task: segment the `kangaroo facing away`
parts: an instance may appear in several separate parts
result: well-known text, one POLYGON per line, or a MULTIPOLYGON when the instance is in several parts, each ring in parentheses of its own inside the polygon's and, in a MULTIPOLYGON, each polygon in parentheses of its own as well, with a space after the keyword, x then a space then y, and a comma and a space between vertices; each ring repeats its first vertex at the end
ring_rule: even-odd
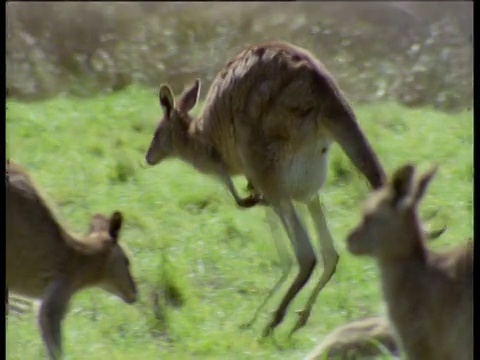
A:
POLYGON ((131 304, 135 302, 137 297, 137 289, 129 268, 129 260, 119 243, 119 234, 122 224, 122 214, 116 210, 110 217, 98 214, 92 217, 87 236, 78 236, 71 233, 62 226, 26 172, 19 165, 7 160, 6 169, 7 174, 6 253, 6 303, 9 291, 24 296, 41 300, 39 312, 39 324, 42 336, 50 358, 55 359, 62 357, 61 334, 61 323, 67 311, 69 301, 76 292, 89 287, 99 287, 119 297, 126 303, 131 304))
POLYGON ((176 101, 169 85, 160 86, 159 100, 163 113, 146 155, 146 164, 155 165, 167 158, 178 158, 188 163, 201 172, 215 176, 225 184, 239 206, 248 207, 265 201, 278 216, 289 236, 300 270, 263 333, 263 337, 269 335, 283 319, 290 303, 308 281, 317 262, 307 231, 294 206, 293 201, 305 204, 314 222, 321 249, 324 271, 292 331, 305 325, 317 296, 333 275, 339 259, 319 200, 318 191, 326 181, 329 152, 332 142, 336 141, 374 189, 384 184, 384 170, 358 124, 352 109, 331 75, 320 62, 306 50, 284 42, 271 42, 249 47, 230 60, 214 79, 206 98, 202 114, 195 121, 189 113, 198 101, 201 82, 197 79, 176 101), (251 197, 241 199, 230 178, 235 175, 244 175, 253 191, 251 197))
POLYGON ((387 313, 399 344, 409 360, 432 359, 473 359, 473 239, 441 253, 434 252, 428 249, 417 212, 418 206, 436 172, 437 167, 416 178, 414 165, 408 164, 398 169, 394 174, 390 183, 383 188, 375 192, 367 199, 361 223, 348 235, 347 242, 349 251, 356 255, 363 255, 375 258, 379 267, 384 298, 387 306, 387 313))

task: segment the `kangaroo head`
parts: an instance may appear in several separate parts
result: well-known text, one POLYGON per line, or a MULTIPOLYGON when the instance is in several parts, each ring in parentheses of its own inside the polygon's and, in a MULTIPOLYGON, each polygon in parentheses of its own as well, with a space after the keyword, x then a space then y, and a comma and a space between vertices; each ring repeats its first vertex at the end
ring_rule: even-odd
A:
POLYGON ((423 239, 423 230, 417 215, 417 207, 423 197, 430 182, 436 173, 437 167, 414 180, 415 170, 414 165, 408 164, 399 168, 394 174, 390 182, 380 189, 372 193, 365 203, 361 223, 347 236, 347 244, 349 251, 356 255, 366 255, 378 257, 396 257, 403 256, 411 251, 412 247, 418 246, 418 239, 423 239))
POLYGON ((119 244, 119 234, 122 224, 122 214, 118 211, 116 211, 109 217, 99 214, 94 215, 91 220, 89 230, 89 243, 97 243, 97 250, 96 254, 101 262, 101 272, 98 280, 99 286, 108 292, 119 297, 128 304, 135 302, 137 297, 137 291, 136 284, 130 271, 130 261, 124 250, 119 244))
POLYGON ((146 163, 150 165, 155 165, 167 158, 176 154, 178 148, 186 138, 189 126, 192 120, 189 112, 196 104, 198 100, 200 88, 200 80, 197 80, 180 95, 178 102, 176 102, 170 87, 165 84, 160 87, 159 96, 160 105, 163 111, 163 116, 156 129, 150 145, 145 157, 146 163))

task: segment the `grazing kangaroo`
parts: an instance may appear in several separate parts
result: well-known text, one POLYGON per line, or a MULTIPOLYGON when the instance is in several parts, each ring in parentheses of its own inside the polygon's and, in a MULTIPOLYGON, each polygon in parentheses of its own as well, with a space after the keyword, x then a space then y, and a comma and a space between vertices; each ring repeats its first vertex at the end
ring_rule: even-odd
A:
POLYGON ((158 125, 146 155, 147 164, 154 165, 169 157, 180 158, 201 172, 212 175, 224 182, 239 206, 250 207, 263 202, 268 203, 281 221, 291 241, 300 270, 263 333, 267 337, 283 319, 290 303, 310 278, 317 261, 305 227, 293 205, 293 201, 306 204, 318 234, 324 266, 324 271, 292 332, 305 325, 317 296, 333 275, 339 259, 317 193, 326 180, 330 145, 334 141, 338 142, 352 162, 367 179, 374 189, 384 184, 384 170, 358 124, 352 109, 332 77, 322 64, 306 50, 284 42, 272 42, 249 47, 230 60, 215 78, 208 93, 202 114, 195 120, 188 114, 198 101, 201 82, 197 79, 176 101, 169 85, 160 86, 159 100, 163 113, 163 118, 158 125), (244 174, 254 194, 246 198, 240 197, 232 182, 231 176, 244 174))
POLYGON ((362 221, 347 237, 348 250, 354 254, 375 257, 380 269, 382 288, 387 307, 387 313, 400 345, 410 360, 425 359, 473 359, 473 240, 444 252, 439 253, 428 250, 417 212, 417 207, 437 169, 436 167, 415 179, 415 169, 413 165, 407 164, 397 170, 394 174, 390 183, 373 194, 366 202, 362 221))
POLYGON ((357 320, 341 326, 335 329, 323 339, 320 345, 305 357, 304 360, 337 359, 358 359, 373 358, 381 355, 388 351, 392 355, 398 353, 398 347, 391 328, 386 318, 381 316, 374 317, 357 320))
POLYGON ((42 301, 39 312, 39 324, 43 340, 51 359, 60 358, 62 354, 61 337, 61 322, 67 311, 69 301, 76 292, 89 287, 99 287, 119 297, 128 304, 135 303, 137 296, 137 289, 129 269, 129 260, 118 242, 122 221, 122 214, 116 210, 109 218, 99 214, 93 216, 91 220, 88 235, 83 237, 72 234, 61 225, 25 171, 15 163, 8 161, 6 167, 7 176, 6 197, 7 201, 6 226, 6 302, 9 291, 42 301))

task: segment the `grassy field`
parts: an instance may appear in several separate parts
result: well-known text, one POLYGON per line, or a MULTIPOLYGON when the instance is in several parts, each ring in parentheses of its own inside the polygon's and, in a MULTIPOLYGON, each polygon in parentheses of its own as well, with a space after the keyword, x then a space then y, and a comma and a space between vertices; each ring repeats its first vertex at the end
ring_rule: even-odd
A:
MULTIPOLYGON (((302 308, 318 277, 318 272, 292 305, 284 323, 275 331, 274 341, 259 342, 258 336, 286 290, 286 286, 271 301, 252 330, 240 330, 239 325, 248 320, 280 275, 280 268, 262 208, 239 210, 226 190, 213 180, 197 173, 179 161, 171 160, 153 168, 145 168, 142 161, 160 113, 155 90, 132 86, 121 92, 89 100, 61 98, 39 103, 7 102, 7 156, 25 166, 41 188, 56 202, 59 215, 74 230, 82 233, 86 231, 88 217, 95 212, 110 213, 117 208, 125 213, 125 227, 120 239, 131 254, 134 274, 139 285, 140 299, 132 307, 99 290, 84 291, 74 298, 63 328, 65 359, 189 359, 193 358, 216 359, 300 359, 333 328, 354 319, 379 313, 381 305, 377 270, 372 260, 354 257, 346 252, 344 241, 346 234, 357 222, 362 201, 369 190, 364 179, 356 172, 337 145, 332 152, 330 174, 322 195, 328 221, 341 257, 335 276, 320 295, 309 323, 289 341, 286 336, 296 320, 294 310, 302 308), (158 306, 153 301, 154 293, 160 296, 158 306)), ((407 109, 394 103, 354 106, 360 122, 389 173, 406 161, 412 161, 425 169, 437 162, 441 167, 421 208, 423 216, 438 208, 440 214, 429 224, 432 229, 448 224, 448 231, 430 246, 437 249, 461 242, 473 233, 473 111, 448 115, 428 108, 407 109)), ((37 328, 35 313, 20 316, 10 315, 6 341, 8 359, 38 359, 46 356, 37 328)), ((245 179, 237 179, 237 185, 244 187, 245 179)))

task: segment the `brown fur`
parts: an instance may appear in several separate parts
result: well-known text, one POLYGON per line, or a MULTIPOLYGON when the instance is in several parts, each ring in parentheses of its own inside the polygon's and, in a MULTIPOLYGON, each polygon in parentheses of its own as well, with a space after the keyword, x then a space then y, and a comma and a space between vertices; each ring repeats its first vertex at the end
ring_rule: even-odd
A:
POLYGON ((136 301, 137 293, 136 286, 129 269, 129 260, 117 240, 122 223, 122 214, 115 211, 110 218, 98 214, 92 217, 89 234, 82 237, 72 234, 61 225, 25 171, 15 163, 9 161, 6 166, 7 178, 6 251, 6 301, 9 291, 24 296, 41 300, 39 319, 42 336, 51 358, 61 357, 61 322, 66 313, 69 301, 76 292, 87 287, 100 287, 113 294, 130 304, 136 301))
POLYGON ((301 315, 295 329, 305 325, 317 295, 335 272, 338 257, 319 201, 318 192, 326 180, 329 150, 332 142, 337 141, 354 164, 374 188, 381 187, 385 178, 383 169, 357 122, 352 109, 332 77, 321 63, 306 50, 284 42, 271 42, 249 47, 230 60, 214 79, 206 98, 202 114, 195 120, 188 114, 199 98, 200 84, 198 79, 176 100, 167 84, 160 88, 159 99, 164 115, 158 126, 146 155, 146 163, 154 165, 169 157, 179 158, 195 167, 200 172, 213 175, 225 183, 239 206, 249 207, 261 202, 268 203, 280 219, 293 245, 300 271, 265 330, 265 336, 281 322, 291 301, 307 282, 317 262, 309 237, 291 201, 296 201, 306 204, 315 224, 319 239, 325 270, 301 315), (230 177, 241 174, 247 178, 254 193, 246 199, 240 198, 230 177))
POLYGON ((370 359, 384 354, 385 350, 393 354, 398 352, 397 345, 391 328, 386 318, 379 316, 357 320, 341 326, 335 329, 323 339, 320 345, 307 355, 304 360, 339 359, 370 359))
POLYGON ((366 202, 362 223, 347 237, 348 248, 354 254, 375 257, 380 268, 382 288, 388 311, 388 315, 403 349, 410 360, 473 359, 473 239, 452 249, 439 253, 429 250, 426 245, 426 240, 417 213, 417 207, 436 171, 436 168, 417 179, 413 178, 415 170, 412 165, 405 165, 396 171, 390 184, 373 194, 366 202))

